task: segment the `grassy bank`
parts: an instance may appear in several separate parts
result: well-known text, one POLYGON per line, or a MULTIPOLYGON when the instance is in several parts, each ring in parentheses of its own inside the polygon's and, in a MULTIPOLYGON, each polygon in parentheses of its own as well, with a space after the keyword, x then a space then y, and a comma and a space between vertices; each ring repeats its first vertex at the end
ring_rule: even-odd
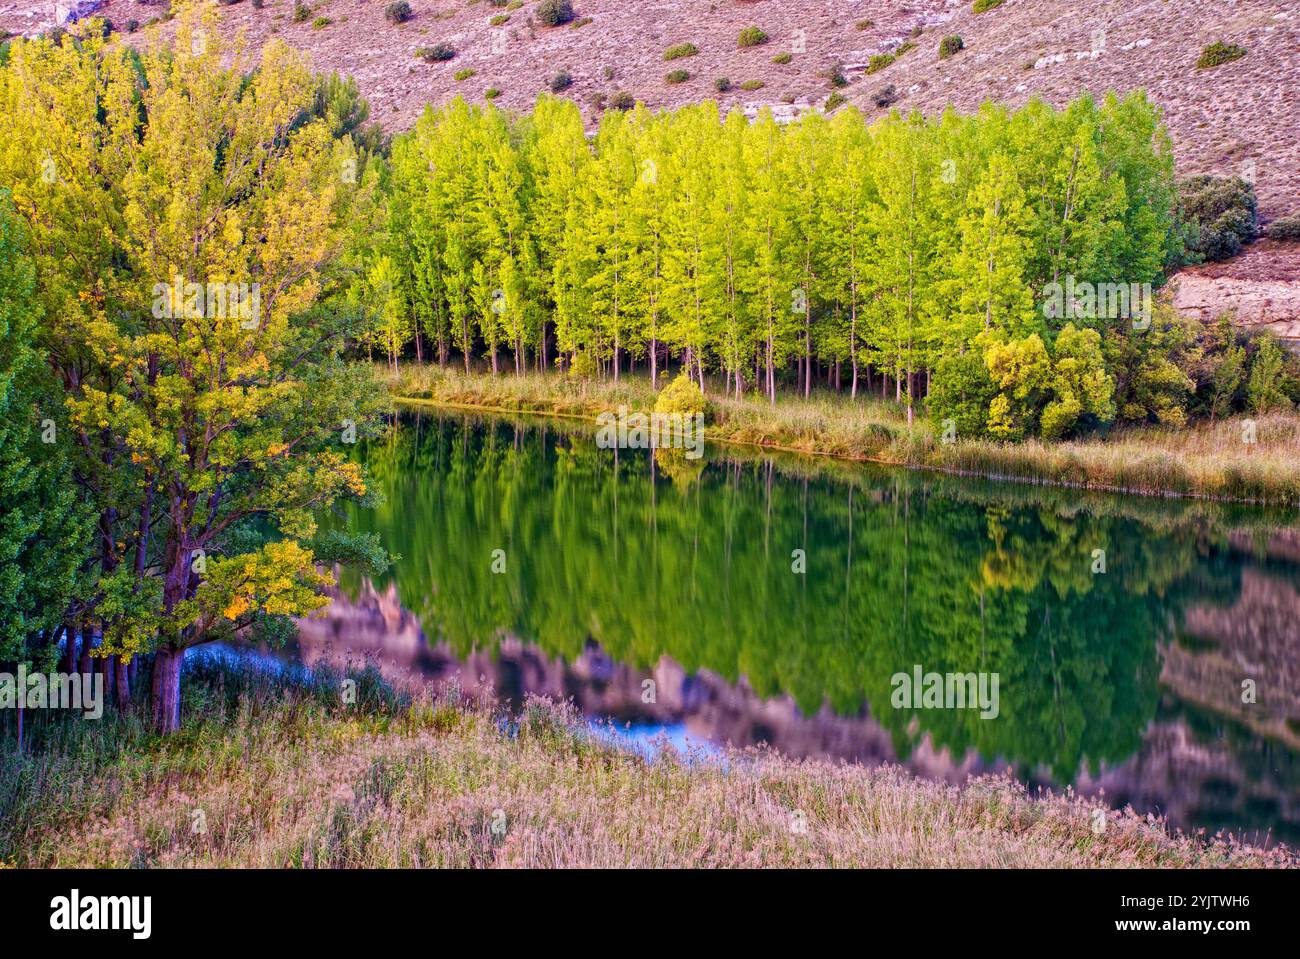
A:
POLYGON ((338 674, 271 673, 260 667, 211 660, 191 668, 184 679, 187 710, 183 731, 165 739, 154 738, 132 717, 55 723, 36 730, 33 752, 19 757, 8 740, 0 757, 0 863, 19 866, 253 866, 280 867, 423 866, 1012 866, 1295 866, 1297 858, 1285 849, 1261 851, 1218 839, 1207 842, 1168 833, 1161 823, 1112 812, 1098 835, 1090 803, 1071 797, 1032 797, 1007 780, 977 780, 961 789, 914 780, 899 770, 792 761, 754 751, 710 759, 666 753, 652 760, 609 744, 561 707, 535 702, 519 717, 507 717, 488 702, 396 692, 372 671, 359 674, 357 703, 341 705, 338 674))
MULTIPOLYGON (((780 397, 774 407, 760 397, 738 401, 713 394, 707 437, 710 441, 738 443, 998 479, 1159 496, 1196 496, 1245 502, 1293 504, 1300 500, 1300 416, 1276 414, 1256 420, 1256 444, 1243 443, 1243 424, 1240 418, 1178 430, 1149 427, 1114 428, 1103 437, 1060 443, 959 440, 954 444, 942 444, 928 423, 919 419, 909 426, 897 404, 861 396, 856 404, 843 395, 829 394, 808 399, 780 397)), ((408 367, 396 374, 384 373, 394 397, 498 411, 541 413, 590 420, 623 404, 632 410, 652 410, 655 396, 646 378, 629 378, 618 382, 574 383, 558 375, 496 376, 462 373, 430 367, 408 367)))

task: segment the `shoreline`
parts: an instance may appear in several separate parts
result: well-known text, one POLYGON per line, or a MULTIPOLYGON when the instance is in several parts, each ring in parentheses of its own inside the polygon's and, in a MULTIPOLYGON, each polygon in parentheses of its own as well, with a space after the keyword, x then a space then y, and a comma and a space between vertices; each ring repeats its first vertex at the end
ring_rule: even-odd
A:
POLYGON ((1115 810, 1066 790, 1036 793, 1004 776, 977 777, 957 786, 924 780, 891 763, 873 767, 794 759, 764 750, 728 750, 721 759, 668 748, 651 757, 613 742, 587 727, 571 706, 533 699, 516 714, 450 686, 437 693, 394 687, 372 669, 346 672, 321 667, 276 674, 249 662, 212 661, 188 666, 184 679, 190 706, 179 734, 159 739, 130 714, 42 730, 39 749, 24 755, 0 750, 0 767, 19 787, 0 833, 0 867, 491 868, 497 867, 850 868, 1121 868, 1296 868, 1300 861, 1286 844, 1248 845, 1227 835, 1190 835, 1130 809, 1115 810), (339 690, 346 678, 366 692, 352 705, 343 705, 339 690), (203 830, 193 829, 194 808, 203 811, 203 830))
MULTIPOLYGON (((952 447, 938 443, 923 420, 910 427, 879 415, 887 405, 870 399, 856 409, 843 399, 813 401, 825 423, 784 423, 792 406, 802 415, 807 402, 767 404, 711 398, 714 416, 706 425, 705 438, 726 444, 1007 483, 1163 499, 1184 499, 1267 506, 1287 505, 1300 501, 1300 442, 1300 416, 1263 417, 1274 442, 1252 454, 1224 453, 1223 438, 1232 436, 1241 420, 1199 425, 1179 433, 1134 427, 1111 437, 1050 444, 1032 440, 1014 444, 959 439, 952 447), (1177 444, 1188 439, 1219 444, 1214 450, 1188 453, 1177 444)), ((424 382, 413 392, 402 377, 387 380, 391 397, 398 405, 423 405, 500 415, 527 415, 567 419, 594 425, 598 414, 620 405, 609 400, 612 392, 633 412, 649 412, 652 407, 620 385, 600 384, 605 397, 571 396, 564 381, 533 374, 521 378, 439 373, 435 370, 420 370, 424 382)))

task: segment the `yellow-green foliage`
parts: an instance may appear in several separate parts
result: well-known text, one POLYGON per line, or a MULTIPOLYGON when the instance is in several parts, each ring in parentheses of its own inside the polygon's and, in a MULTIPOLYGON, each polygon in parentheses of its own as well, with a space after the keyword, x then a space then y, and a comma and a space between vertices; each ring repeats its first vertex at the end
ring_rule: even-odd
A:
POLYGON ((689 416, 706 413, 708 409, 707 400, 696 382, 686 372, 682 372, 661 390, 655 402, 654 411, 659 413, 678 414, 689 416))

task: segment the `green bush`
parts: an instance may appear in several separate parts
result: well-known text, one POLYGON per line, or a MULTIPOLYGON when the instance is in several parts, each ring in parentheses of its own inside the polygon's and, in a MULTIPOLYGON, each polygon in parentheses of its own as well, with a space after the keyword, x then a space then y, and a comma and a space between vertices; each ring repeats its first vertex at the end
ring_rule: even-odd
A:
POLYGON ((776 55, 772 58, 772 62, 780 65, 789 64, 792 60, 792 54, 789 52, 783 52, 776 55))
POLYGON ((845 102, 847 98, 842 94, 837 91, 831 93, 825 102, 824 109, 827 113, 834 110, 845 102))
POLYGON ((868 61, 866 72, 868 74, 872 74, 884 69, 894 63, 896 58, 894 54, 888 53, 882 53, 871 56, 868 61))
POLYGON ((631 110, 635 105, 635 98, 630 92, 624 91, 617 91, 609 97, 608 104, 611 108, 624 111, 631 110))
POLYGON ((1005 0, 975 0, 971 10, 975 13, 979 14, 996 8, 1002 5, 1005 0))
POLYGON ((764 82, 762 80, 752 79, 741 82, 740 89, 747 91, 754 91, 760 89, 764 86, 764 82))
POLYGON ((939 57, 941 60, 949 58, 964 49, 964 40, 958 35, 948 35, 943 38, 939 47, 939 57))
POLYGON ((916 48, 917 44, 911 41, 908 41, 901 44, 895 49, 894 54, 895 58, 902 56, 916 48))
POLYGON ((683 69, 677 69, 666 74, 664 78, 666 83, 673 85, 685 82, 690 78, 689 72, 683 69))
POLYGON ((566 70, 561 70, 552 77, 549 84, 549 89, 554 93, 559 93, 571 86, 573 82, 571 75, 566 70))
POLYGON ((1224 260, 1239 253, 1243 245, 1255 239, 1257 224, 1256 200, 1253 187, 1239 177, 1222 178, 1206 175, 1188 177, 1179 184, 1179 212, 1183 225, 1189 262, 1224 260))
POLYGON ((856 22, 855 27, 858 31, 865 31, 874 27, 874 21, 870 19, 861 19, 856 22))
POLYGON ((473 77, 476 73, 475 69, 469 68, 468 68, 457 71, 453 77, 457 81, 462 81, 473 77))
POLYGON ((730 79, 726 77, 720 77, 714 80, 714 87, 717 92, 724 93, 730 90, 732 86, 730 79))
POLYGON ((307 21, 311 14, 310 7, 298 0, 294 5, 292 16, 293 23, 303 23, 307 21))
POLYGON ((754 25, 743 29, 740 33, 738 39, 738 46, 743 48, 761 45, 768 42, 768 35, 762 30, 754 25))
POLYGON ((708 410, 708 402, 699 387, 687 372, 683 371, 658 393, 653 412, 668 414, 680 414, 684 416, 692 416, 698 414, 706 414, 708 410))
POLYGON ((543 25, 551 27, 560 26, 573 20, 574 14, 570 0, 541 0, 537 7, 537 18, 543 25))
POLYGON ((672 46, 666 50, 663 55, 664 62, 697 55, 699 51, 693 43, 687 42, 672 46))
POLYGON ((508 23, 511 19, 509 14, 498 14, 491 17, 489 23, 493 26, 502 26, 508 23))
POLYGON ((499 88, 491 87, 484 91, 484 96, 488 101, 493 100, 502 95, 502 91, 499 88))
POLYGON ((313 20, 312 25, 313 29, 322 29, 332 24, 334 22, 331 18, 324 16, 318 16, 313 20))
POLYGON ((422 47, 416 50, 416 56, 427 62, 445 62, 455 57, 456 51, 451 45, 445 42, 441 42, 430 47, 422 47))
POLYGON ((403 23, 409 21, 413 15, 411 7, 407 0, 396 0, 387 5, 384 9, 384 16, 390 23, 397 24, 403 23))
POLYGON ((1211 68, 1243 58, 1247 55, 1247 50, 1242 46, 1217 41, 1204 47, 1196 65, 1198 69, 1211 68))
POLYGON ((1279 218, 1269 225, 1267 233, 1268 238, 1280 241, 1300 241, 1300 216, 1279 218))

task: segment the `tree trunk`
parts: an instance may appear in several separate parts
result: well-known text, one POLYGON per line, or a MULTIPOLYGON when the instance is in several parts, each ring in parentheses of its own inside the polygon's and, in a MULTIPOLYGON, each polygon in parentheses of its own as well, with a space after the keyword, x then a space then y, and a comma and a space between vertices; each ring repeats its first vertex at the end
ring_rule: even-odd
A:
POLYGON ((73 625, 66 628, 65 647, 63 659, 63 671, 70 675, 76 672, 79 628, 73 625))
POLYGON ((128 665, 119 655, 116 659, 115 677, 116 681, 116 699, 119 710, 124 710, 130 703, 130 675, 128 665))
POLYGON ((164 646, 158 649, 154 659, 151 690, 153 722, 156 730, 162 734, 179 730, 180 683, 180 673, 184 652, 164 646))
POLYGON ((98 671, 102 677, 104 694, 106 700, 114 695, 116 687, 115 657, 105 656, 100 658, 98 671))

